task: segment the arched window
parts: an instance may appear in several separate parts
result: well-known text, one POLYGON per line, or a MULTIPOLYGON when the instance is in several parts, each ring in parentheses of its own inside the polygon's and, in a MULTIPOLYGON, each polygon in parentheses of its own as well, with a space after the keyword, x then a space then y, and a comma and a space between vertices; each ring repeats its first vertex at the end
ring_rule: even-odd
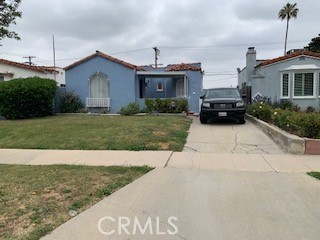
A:
POLYGON ((163 89, 163 84, 162 83, 158 83, 157 86, 157 92, 161 91, 162 93, 163 89))
POLYGON ((109 82, 108 78, 105 74, 98 72, 91 76, 90 80, 89 78, 90 94, 90 98, 108 98, 110 97, 109 82))
POLYGON ((183 97, 185 95, 184 88, 184 81, 183 79, 179 79, 176 84, 176 97, 183 97))

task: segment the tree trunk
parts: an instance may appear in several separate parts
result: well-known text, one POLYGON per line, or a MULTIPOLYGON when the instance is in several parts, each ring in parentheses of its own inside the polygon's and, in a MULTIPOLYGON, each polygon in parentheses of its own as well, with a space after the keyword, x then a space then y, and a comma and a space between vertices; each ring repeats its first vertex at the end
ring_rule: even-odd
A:
POLYGON ((288 32, 289 22, 289 18, 287 18, 286 32, 285 41, 284 51, 284 55, 286 55, 287 40, 288 32))

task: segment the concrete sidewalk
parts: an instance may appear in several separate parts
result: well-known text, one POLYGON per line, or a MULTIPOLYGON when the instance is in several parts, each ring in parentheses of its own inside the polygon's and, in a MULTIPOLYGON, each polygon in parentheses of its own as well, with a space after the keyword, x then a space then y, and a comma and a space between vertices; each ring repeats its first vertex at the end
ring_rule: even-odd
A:
POLYGON ((111 166, 116 165, 123 166, 127 166, 131 165, 136 166, 140 166, 147 165, 153 167, 164 167, 172 154, 172 151, 118 151, 96 150, 40 150, 18 149, 0 149, 0 164, 18 164, 41 165, 65 164, 99 166, 111 166))
POLYGON ((215 170, 265 172, 290 172, 303 173, 311 171, 320 171, 320 156, 280 154, 279 155, 261 154, 227 153, 210 153, 188 152, 154 151, 130 151, 82 150, 33 150, 11 149, 0 149, 0 164, 17 164, 40 165, 65 164, 99 166, 110 166, 114 165, 125 166, 140 166, 147 165, 152 167, 161 168, 167 167, 171 168, 190 169, 215 170))
POLYGON ((267 240, 283 239, 298 240, 304 239, 313 240, 318 240, 320 235, 319 225, 320 221, 320 181, 302 173, 278 173, 209 171, 203 170, 187 170, 168 168, 157 168, 113 194, 59 227, 50 234, 43 238, 43 240, 85 240, 89 239, 98 240, 151 239, 192 240, 205 240, 209 239, 218 240, 248 239, 267 240), (143 227, 149 219, 150 222, 144 235, 139 230, 134 234, 134 223, 136 219, 143 227), (177 221, 172 221, 179 231, 172 235, 167 233, 174 230, 168 222, 170 217, 175 217, 177 221), (127 235, 125 231, 118 233, 119 220, 126 224, 128 218, 127 235), (103 233, 114 231, 114 235, 104 235, 103 233), (157 227, 163 234, 157 235, 157 227))

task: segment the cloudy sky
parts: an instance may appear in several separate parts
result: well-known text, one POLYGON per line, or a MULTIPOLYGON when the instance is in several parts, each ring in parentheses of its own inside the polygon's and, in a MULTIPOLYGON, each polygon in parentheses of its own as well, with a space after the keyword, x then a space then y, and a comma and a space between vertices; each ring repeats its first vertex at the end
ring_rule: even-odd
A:
MULTIPOLYGON (((98 50, 136 65, 148 65, 154 63, 154 52, 152 48, 156 46, 160 49, 159 63, 165 65, 173 63, 201 62, 205 72, 204 81, 204 88, 237 85, 236 69, 245 67, 245 54, 248 47, 252 46, 256 47, 258 60, 277 57, 283 54, 286 22, 278 20, 277 13, 288 1, 276 0, 263 1, 249 0, 163 0, 156 1, 142 0, 23 0, 19 10, 23 13, 22 18, 17 20, 17 25, 10 27, 21 36, 21 41, 6 39, 1 42, 0 57, 20 62, 26 61, 23 56, 36 56, 33 62, 38 65, 53 65, 52 54, 52 34, 55 38, 57 66, 64 67, 98 50)), ((299 9, 298 18, 290 21, 288 45, 288 49, 304 47, 315 37, 320 33, 320 10, 320 0, 295 0, 299 9)))

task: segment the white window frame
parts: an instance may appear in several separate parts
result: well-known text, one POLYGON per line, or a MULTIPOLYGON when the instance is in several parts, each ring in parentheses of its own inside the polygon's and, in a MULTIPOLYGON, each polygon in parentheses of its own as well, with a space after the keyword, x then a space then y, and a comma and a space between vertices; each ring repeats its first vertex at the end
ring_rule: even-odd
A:
POLYGON ((176 97, 184 97, 186 96, 185 87, 185 83, 184 79, 179 79, 176 83, 176 97), (182 90, 183 92, 183 94, 181 95, 177 94, 179 93, 179 90, 182 90), (181 89, 178 89, 178 85, 181 84, 183 88, 181 89))
POLYGON ((164 91, 164 87, 163 83, 159 82, 158 84, 157 82, 157 92, 163 92, 164 91), (161 88, 158 87, 161 85, 161 88))
POLYGON ((293 74, 293 80, 292 91, 293 99, 311 99, 316 98, 316 71, 305 71, 301 70, 303 71, 295 71, 293 74), (294 85, 295 87, 295 75, 298 74, 305 74, 307 73, 313 73, 313 95, 311 96, 295 96, 294 85))
POLYGON ((290 75, 292 75, 288 72, 283 72, 285 73, 281 73, 280 89, 280 93, 281 99, 290 99, 290 92, 291 86, 290 81, 291 83, 290 79, 290 75), (283 96, 283 75, 286 74, 288 75, 288 96, 283 96))

